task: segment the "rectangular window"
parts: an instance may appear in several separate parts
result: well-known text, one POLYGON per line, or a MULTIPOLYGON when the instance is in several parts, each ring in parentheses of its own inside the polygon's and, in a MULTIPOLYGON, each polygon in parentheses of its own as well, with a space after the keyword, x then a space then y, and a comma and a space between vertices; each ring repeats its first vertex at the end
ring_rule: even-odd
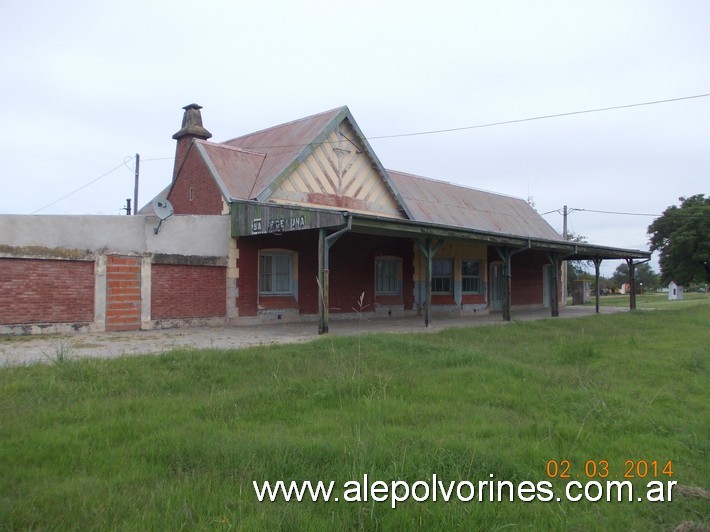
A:
POLYGON ((480 294, 480 262, 473 260, 464 260, 462 263, 462 291, 465 293, 473 293, 480 294))
POLYGON ((378 258, 375 262, 375 266, 376 270, 375 275, 376 283, 375 292, 379 295, 397 295, 399 292, 398 273, 399 269, 399 260, 396 258, 378 258))
POLYGON ((292 254, 262 254, 259 258, 259 292, 262 294, 292 294, 293 265, 292 254))
POLYGON ((451 259, 436 259, 432 261, 432 293, 443 293, 448 294, 452 293, 453 281, 452 271, 453 271, 451 259))

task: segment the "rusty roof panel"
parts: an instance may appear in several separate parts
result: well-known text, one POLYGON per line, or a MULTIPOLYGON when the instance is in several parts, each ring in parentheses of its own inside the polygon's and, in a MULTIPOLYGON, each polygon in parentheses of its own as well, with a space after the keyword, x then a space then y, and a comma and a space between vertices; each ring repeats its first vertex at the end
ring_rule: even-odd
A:
MULTIPOLYGON (((248 199, 256 198, 280 176, 297 158, 324 130, 340 113, 347 112, 347 107, 341 107, 336 109, 235 138, 223 143, 225 145, 254 151, 265 154, 263 165, 255 181, 250 184, 251 195, 248 199)), ((232 196, 239 200, 242 196, 232 196)))
MULTIPOLYGON (((349 113, 347 106, 336 109, 249 134, 219 144, 196 140, 205 159, 229 200, 250 200, 260 198, 288 168, 302 161, 310 152, 310 145, 324 140, 330 125, 344 113, 349 113)), ((561 236, 524 200, 395 171, 386 171, 391 182, 412 220, 531 238, 561 240, 561 236)))
POLYGON ((221 144, 216 144, 204 141, 194 140, 204 155, 207 164, 222 188, 225 195, 234 199, 251 199, 253 192, 253 188, 266 155, 221 144))
POLYGON ((404 173, 388 170, 395 186, 417 221, 426 222, 532 238, 540 238, 552 240, 562 240, 561 236, 524 200, 494 193, 483 191, 404 173))

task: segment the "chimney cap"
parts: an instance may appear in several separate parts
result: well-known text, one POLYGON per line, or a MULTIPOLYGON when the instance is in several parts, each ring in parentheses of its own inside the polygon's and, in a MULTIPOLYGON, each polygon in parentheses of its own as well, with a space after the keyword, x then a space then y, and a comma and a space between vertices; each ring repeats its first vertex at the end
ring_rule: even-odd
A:
POLYGON ((183 137, 188 136, 193 136, 205 140, 211 138, 212 134, 203 127, 201 114, 200 112, 201 106, 195 103, 186 105, 183 109, 185 111, 183 116, 182 127, 179 131, 172 136, 173 139, 178 140, 183 137))

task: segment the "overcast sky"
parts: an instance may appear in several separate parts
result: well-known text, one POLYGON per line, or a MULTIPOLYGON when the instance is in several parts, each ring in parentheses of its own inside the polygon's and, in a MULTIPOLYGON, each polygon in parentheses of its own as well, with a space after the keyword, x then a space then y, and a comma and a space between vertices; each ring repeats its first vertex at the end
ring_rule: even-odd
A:
MULTIPOLYGON (((133 194, 133 155, 141 154, 139 202, 142 206, 170 182, 175 145, 171 137, 180 127, 184 104, 201 104, 204 124, 217 142, 347 104, 367 137, 465 127, 710 93, 710 4, 707 0, 485 1, 268 1, 22 1, 0 0, 3 30, 0 34, 1 156, 3 170, 0 214, 117 214, 133 194), (85 185, 83 190, 52 203, 85 185)), ((569 215, 569 230, 597 244, 647 250, 649 217, 592 213, 588 210, 659 214, 681 196, 710 192, 710 97, 673 102, 427 135, 369 141, 385 167, 523 198, 532 197, 540 214, 568 207, 578 209, 569 215)), ((562 216, 554 211, 544 217, 561 232, 562 216)), ((607 262, 602 272, 610 274, 617 263, 607 262)))

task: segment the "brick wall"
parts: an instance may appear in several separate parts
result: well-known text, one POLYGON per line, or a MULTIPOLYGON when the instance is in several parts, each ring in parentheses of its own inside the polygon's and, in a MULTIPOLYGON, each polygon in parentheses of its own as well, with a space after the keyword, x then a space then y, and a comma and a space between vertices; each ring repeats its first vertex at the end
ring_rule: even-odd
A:
MULTIPOLYGON (((347 233, 332 246, 330 252, 330 301, 331 313, 353 312, 363 291, 365 295, 364 302, 366 312, 374 311, 375 267, 375 256, 397 256, 402 258, 403 281, 402 296, 398 301, 409 311, 414 305, 413 288, 413 247, 411 240, 347 233)), ((279 235, 267 235, 257 238, 243 238, 238 241, 239 252, 238 307, 240 316, 257 316, 259 306, 258 283, 258 252, 264 249, 283 249, 298 253, 298 306, 301 314, 318 314, 318 231, 308 231, 279 235)))
POLYGON ((111 255, 107 257, 106 274, 107 289, 106 294, 106 331, 139 330, 141 326, 141 259, 137 257, 128 257, 111 255))
POLYGON ((544 253, 528 251, 517 254, 512 257, 512 305, 543 304, 543 266, 549 263, 549 260, 544 253))
MULTIPOLYGON (((281 249, 298 253, 298 298, 297 305, 301 313, 308 314, 317 314, 317 253, 318 231, 306 231, 296 233, 288 233, 281 235, 267 235, 257 238, 242 238, 237 241, 239 252, 239 258, 237 264, 239 271, 239 277, 237 281, 238 297, 237 305, 239 316, 257 316, 259 305, 258 282, 258 258, 259 250, 268 249, 281 249)), ((287 308, 292 308, 294 303, 290 303, 287 308)))
POLYGON ((94 318, 94 261, 51 260, 0 258, 0 324, 93 322, 94 318))
POLYGON ((409 310, 413 308, 413 292, 414 288, 413 275, 413 244, 410 240, 352 233, 346 233, 330 249, 330 301, 331 313, 351 312, 358 307, 361 295, 364 291, 363 305, 367 305, 364 310, 369 313, 375 310, 375 259, 379 256, 392 256, 402 258, 402 292, 399 303, 404 305, 404 309, 409 310))
POLYGON ((196 147, 191 145, 184 163, 180 169, 168 198, 174 207, 176 214, 198 214, 213 215, 222 214, 223 205, 222 194, 200 156, 196 147))
POLYGON ((221 317, 226 316, 226 268, 218 266, 207 266, 152 264, 151 307, 152 319, 175 319, 221 317))
POLYGON ((256 316, 258 312, 258 251, 261 240, 241 238, 237 240, 237 245, 239 252, 239 257, 237 263, 239 274, 237 281, 237 309, 239 317, 248 316, 256 316))

